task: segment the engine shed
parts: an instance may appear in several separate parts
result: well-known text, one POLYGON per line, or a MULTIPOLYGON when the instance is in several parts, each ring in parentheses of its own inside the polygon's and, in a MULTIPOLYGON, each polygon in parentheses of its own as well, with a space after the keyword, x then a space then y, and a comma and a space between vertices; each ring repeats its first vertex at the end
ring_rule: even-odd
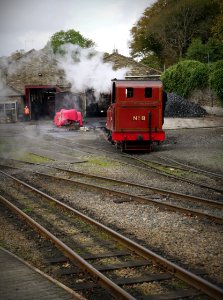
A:
MULTIPOLYGON (((73 106, 70 108, 79 109, 84 117, 105 117, 110 101, 110 95, 105 93, 98 95, 98 91, 94 91, 94 87, 89 86, 78 92, 74 89, 66 77, 65 70, 59 67, 57 60, 48 49, 36 50, 33 49, 27 52, 18 51, 9 57, 0 58, 0 73, 2 77, 2 82, 4 82, 4 93, 7 86, 17 91, 21 98, 17 102, 17 120, 23 120, 24 107, 27 105, 30 112, 30 120, 41 119, 52 119, 57 110, 57 105, 60 101, 64 104, 65 98, 79 107, 73 106), (69 93, 70 100, 67 98, 69 93), (76 103, 73 102, 76 98, 76 103)), ((111 54, 104 56, 102 63, 112 63, 114 70, 127 66, 130 70, 130 75, 145 75, 152 70, 148 67, 138 63, 135 61, 121 55, 116 51, 111 54)), ((11 96, 11 92, 6 92, 7 96, 11 96)))
POLYGON ((43 86, 35 85, 27 85, 29 86, 25 86, 25 105, 27 105, 30 109, 30 115, 31 119, 47 118, 48 117, 52 118, 54 116, 55 110, 55 103, 56 93, 60 92, 60 88, 56 86, 42 85, 43 86))

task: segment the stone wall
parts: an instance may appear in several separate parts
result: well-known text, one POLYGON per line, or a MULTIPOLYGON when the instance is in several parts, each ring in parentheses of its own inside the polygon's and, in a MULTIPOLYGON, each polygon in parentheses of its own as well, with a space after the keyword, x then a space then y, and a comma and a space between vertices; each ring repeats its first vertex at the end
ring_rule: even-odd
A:
POLYGON ((46 53, 42 50, 38 51, 33 50, 20 57, 16 59, 12 58, 9 62, 8 67, 5 71, 6 80, 6 84, 24 94, 24 87, 27 85, 48 85, 67 86, 68 84, 65 79, 64 71, 58 68, 56 60, 51 56, 46 53))
MULTIPOLYGON (((56 60, 51 52, 46 50, 32 50, 26 53, 17 53, 8 58, 4 63, 4 68, 1 62, 0 67, 5 77, 6 85, 18 91, 22 94, 26 93, 25 92, 24 87, 27 85, 49 85, 58 86, 65 89, 69 89, 70 86, 66 79, 65 74, 63 70, 59 68, 56 60)), ((104 63, 109 62, 113 63, 114 69, 125 68, 127 67, 130 70, 127 75, 134 76, 160 75, 160 72, 147 66, 137 62, 130 58, 124 56, 117 53, 113 53, 104 57, 104 63)))
POLYGON ((193 91, 188 99, 189 100, 195 103, 200 105, 201 106, 213 106, 222 107, 222 103, 221 102, 216 96, 210 89, 207 88, 203 90, 195 90, 193 91))
POLYGON ((197 104, 201 106, 210 114, 223 115, 223 102, 218 99, 216 95, 208 88, 207 88, 203 90, 194 90, 188 99, 188 100, 197 104))

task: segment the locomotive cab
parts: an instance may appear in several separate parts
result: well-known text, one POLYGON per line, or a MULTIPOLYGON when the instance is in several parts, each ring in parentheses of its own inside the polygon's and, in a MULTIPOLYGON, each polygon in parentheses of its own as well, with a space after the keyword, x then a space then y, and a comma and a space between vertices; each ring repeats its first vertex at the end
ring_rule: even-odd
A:
POLYGON ((161 81, 141 80, 112 80, 112 91, 111 104, 107 112, 107 120, 106 127, 108 131, 109 140, 114 143, 123 150, 147 150, 151 148, 152 142, 159 142, 165 140, 165 134, 162 129, 163 117, 163 109, 162 105, 163 93, 163 89, 161 81))

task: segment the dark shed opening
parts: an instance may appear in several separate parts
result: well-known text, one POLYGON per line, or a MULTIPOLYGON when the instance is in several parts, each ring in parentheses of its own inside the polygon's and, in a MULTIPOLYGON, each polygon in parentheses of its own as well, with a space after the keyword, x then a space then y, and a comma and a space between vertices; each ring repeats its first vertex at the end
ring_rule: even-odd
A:
POLYGON ((61 90, 58 87, 54 86, 26 86, 25 89, 25 97, 26 95, 25 104, 30 108, 31 118, 32 119, 36 120, 41 119, 53 119, 53 118, 55 114, 55 94, 61 90))

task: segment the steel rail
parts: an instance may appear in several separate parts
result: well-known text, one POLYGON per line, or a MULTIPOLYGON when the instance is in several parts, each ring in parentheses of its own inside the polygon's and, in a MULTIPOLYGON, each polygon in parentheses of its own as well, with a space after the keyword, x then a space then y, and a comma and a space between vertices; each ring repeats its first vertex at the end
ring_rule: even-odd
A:
MULTIPOLYGON (((176 165, 171 165, 172 164, 162 163, 162 162, 155 161, 150 159, 150 160, 145 160, 146 165, 148 163, 148 164, 157 165, 162 167, 166 167, 166 168, 172 168, 177 170, 182 170, 187 172, 191 172, 196 174, 201 174, 201 175, 204 175, 206 176, 209 175, 209 177, 210 177, 216 180, 220 180, 221 179, 221 180, 223 179, 223 175, 211 172, 198 168, 178 162, 177 161, 170 159, 171 162, 175 163, 175 164, 177 164, 177 166, 176 165)), ((163 158, 161 156, 156 156, 155 158, 159 158, 165 160, 165 158, 163 158)), ((168 161, 168 159, 166 159, 168 161)), ((150 166, 153 167, 153 166, 150 166)))
POLYGON ((135 200, 143 202, 143 203, 148 202, 153 204, 161 208, 164 208, 175 212, 179 212, 188 214, 206 219, 208 219, 215 222, 219 224, 223 224, 223 218, 215 216, 210 214, 202 213, 198 211, 197 210, 184 208, 176 205, 160 202, 156 200, 147 198, 124 192, 118 191, 104 187, 99 186, 92 184, 64 178, 47 174, 39 172, 35 172, 35 174, 40 175, 59 180, 66 181, 66 182, 73 183, 87 187, 98 189, 120 196, 131 198, 132 201, 135 200))
MULTIPOLYGON (((165 163, 163 163, 156 161, 150 160, 146 160, 145 162, 152 165, 153 168, 153 165, 157 165, 161 167, 164 167, 169 169, 171 168, 175 170, 181 170, 181 171, 193 173, 198 174, 204 176, 208 176, 213 179, 216 180, 221 180, 222 182, 223 177, 219 174, 212 173, 204 170, 182 164, 176 162, 174 163, 181 165, 179 166, 173 165, 165 163)), ((155 167, 156 169, 156 166, 155 167)))
POLYGON ((78 171, 75 171, 58 167, 54 166, 45 165, 45 166, 59 170, 64 172, 65 171, 69 173, 87 177, 97 179, 105 180, 115 182, 113 183, 125 184, 136 187, 142 188, 146 188, 164 195, 170 195, 174 197, 175 198, 181 198, 187 200, 194 201, 207 204, 218 208, 223 208, 223 202, 222 202, 211 200, 204 198, 186 195, 181 193, 173 192, 169 190, 155 188, 147 185, 144 185, 127 181, 123 181, 109 177, 100 176, 86 173, 78 171))
MULTIPOLYGON (((200 290, 210 296, 218 300, 222 300, 223 296, 223 289, 215 285, 185 269, 166 259, 152 251, 144 247, 125 237, 104 225, 76 210, 37 189, 26 183, 4 172, 0 171, 3 174, 25 186, 41 195, 47 199, 53 202, 64 209, 69 210, 67 211, 72 212, 86 222, 95 226, 106 232, 107 234, 111 235, 114 239, 120 243, 133 251, 144 258, 148 260, 150 259, 163 268, 190 285, 200 290)), ((74 257, 69 251, 69 248, 67 247, 68 252, 67 254, 72 257, 72 260, 77 258, 76 253, 74 257)), ((4 198, 0 195, 0 199, 3 200, 4 198)))
MULTIPOLYGON (((177 176, 170 174, 169 173, 165 171, 161 171, 157 168, 152 166, 150 166, 144 161, 138 158, 133 156, 126 153, 121 153, 120 155, 124 157, 132 159, 138 161, 144 165, 146 165, 148 168, 153 170, 158 174, 169 177, 170 178, 180 180, 194 185, 201 186, 199 187, 210 189, 218 192, 223 193, 223 190, 221 189, 215 188, 211 186, 197 182, 194 181, 181 176, 177 176)), ((80 143, 74 143, 77 145, 82 146, 93 149, 98 151, 99 150, 103 152, 113 154, 117 154, 110 151, 98 148, 93 147, 88 145, 84 145, 80 143)), ((72 147, 64 146, 63 144, 63 147, 71 148, 72 147)), ((90 152, 85 151, 84 152, 88 153, 90 152)), ((136 166, 134 167, 138 167, 140 166, 136 166)), ((147 168, 144 169, 148 170, 147 168)), ((121 161, 119 160, 118 160, 119 162, 121 161)), ((128 164, 131 165, 133 164, 128 164)), ((92 154, 91 152, 90 154, 92 154)))
MULTIPOLYGON (((186 178, 181 176, 176 176, 171 174, 166 171, 161 171, 157 168, 153 166, 151 166, 146 162, 139 158, 137 158, 133 156, 132 159, 133 159, 140 162, 144 165, 145 165, 149 168, 153 170, 155 170, 156 173, 166 176, 173 179, 180 180, 184 182, 185 182, 198 186, 219 192, 219 193, 223 193, 223 189, 216 188, 199 182, 192 180, 186 178)), ((126 155, 129 156, 131 155, 126 155)))
MULTIPOLYGON (((185 170, 184 169, 186 168, 192 171, 192 172, 199 173, 205 173, 211 176, 221 179, 223 179, 223 175, 216 173, 201 169, 202 168, 198 168, 191 165, 189 165, 182 163, 170 158, 158 155, 156 157, 160 158, 160 159, 172 162, 178 165, 182 166, 182 169, 181 167, 177 167, 173 166, 172 167, 178 168, 181 169, 185 170)), ((158 163, 159 164, 158 162, 154 162, 154 163, 158 163)), ((171 167, 171 166, 170 164, 169 167, 171 167)))
MULTIPOLYGON (((145 188, 157 193, 164 195, 171 196, 177 199, 181 198, 187 200, 197 202, 218 208, 223 208, 223 202, 221 202, 204 198, 192 196, 168 190, 156 188, 151 186, 147 185, 140 184, 124 180, 120 180, 109 177, 106 177, 87 173, 63 168, 51 165, 44 164, 40 163, 36 163, 20 161, 16 160, 16 162, 21 162, 24 164, 29 164, 33 165, 44 166, 49 168, 58 170, 60 171, 69 173, 99 180, 105 180, 116 183, 121 184, 125 184, 129 186, 141 188, 145 188)), ((0 166, 17 169, 21 169, 21 168, 13 166, 11 166, 0 164, 0 166)))
MULTIPOLYGON (((163 208, 168 210, 171 211, 183 213, 198 217, 205 219, 209 219, 209 220, 219 224, 223 224, 223 218, 212 215, 211 214, 203 213, 193 209, 189 209, 181 207, 176 205, 160 202, 156 200, 143 197, 124 192, 118 191, 104 187, 96 185, 90 183, 86 183, 70 179, 68 179, 48 174, 35 171, 35 173, 34 174, 43 176, 54 179, 68 182, 73 184, 77 184, 85 187, 99 189, 103 191, 111 193, 115 195, 126 197, 131 199, 131 201, 136 200, 134 201, 139 201, 145 203, 145 202, 150 203, 163 209, 163 208)), ((20 181, 16 177, 12 177, 12 176, 2 171, 0 171, 2 173, 12 178, 17 181, 17 180, 20 181)))
POLYGON ((128 293, 96 269, 90 264, 65 244, 54 235, 26 214, 21 210, 14 205, 8 200, 0 195, 0 200, 9 208, 16 213, 21 217, 36 230, 52 242, 57 248, 63 252, 66 257, 70 259, 70 260, 84 271, 88 273, 92 276, 93 280, 106 289, 117 299, 135 300, 135 298, 128 293))
MULTIPOLYGON (((139 201, 144 203, 147 202, 151 203, 161 208, 163 208, 167 209, 171 211, 184 213, 199 217, 213 221, 219 224, 223 224, 223 218, 219 217, 209 214, 203 213, 193 209, 182 208, 182 207, 176 205, 165 203, 160 202, 156 200, 143 197, 124 192, 118 191, 104 187, 96 185, 90 183, 86 183, 70 179, 68 179, 56 176, 43 173, 35 171, 35 174, 38 175, 45 176, 51 178, 68 182, 74 184, 74 183, 80 185, 87 187, 98 189, 114 194, 119 196, 130 197, 132 201, 134 200, 139 201)), ((218 207, 223 208, 223 206, 221 202, 216 202, 218 206, 218 207)), ((204 199, 208 202, 210 200, 204 199)), ((11 167, 16 169, 18 169, 15 167, 11 167)), ((11 176, 9 174, 5 173, 9 176, 11 176)), ((17 180, 17 177, 13 179, 17 180)))
MULTIPOLYGON (((124 164, 138 168, 148 171, 148 169, 150 169, 154 171, 157 174, 168 177, 172 179, 180 180, 184 182, 189 183, 193 185, 208 189, 218 192, 222 194, 223 193, 223 189, 219 189, 202 183, 191 180, 181 176, 176 176, 169 173, 165 171, 161 171, 157 168, 152 166, 149 166, 149 164, 142 160, 131 155, 125 153, 124 155, 122 152, 121 156, 140 162, 142 164, 147 166, 147 168, 129 163, 124 162, 119 160, 120 159, 112 159, 112 160, 120 162, 123 164, 124 164)), ((78 145, 83 146, 94 149, 95 150, 99 150, 108 153, 113 154, 117 154, 110 151, 105 150, 92 147, 93 146, 88 146, 78 143, 77 142, 78 145)), ((93 155, 92 153, 85 151, 81 150, 79 151, 85 152, 89 154, 93 155)), ((62 146, 68 148, 72 148, 67 146, 62 145, 62 146)), ((56 143, 55 143, 53 144, 58 144, 56 143)))

